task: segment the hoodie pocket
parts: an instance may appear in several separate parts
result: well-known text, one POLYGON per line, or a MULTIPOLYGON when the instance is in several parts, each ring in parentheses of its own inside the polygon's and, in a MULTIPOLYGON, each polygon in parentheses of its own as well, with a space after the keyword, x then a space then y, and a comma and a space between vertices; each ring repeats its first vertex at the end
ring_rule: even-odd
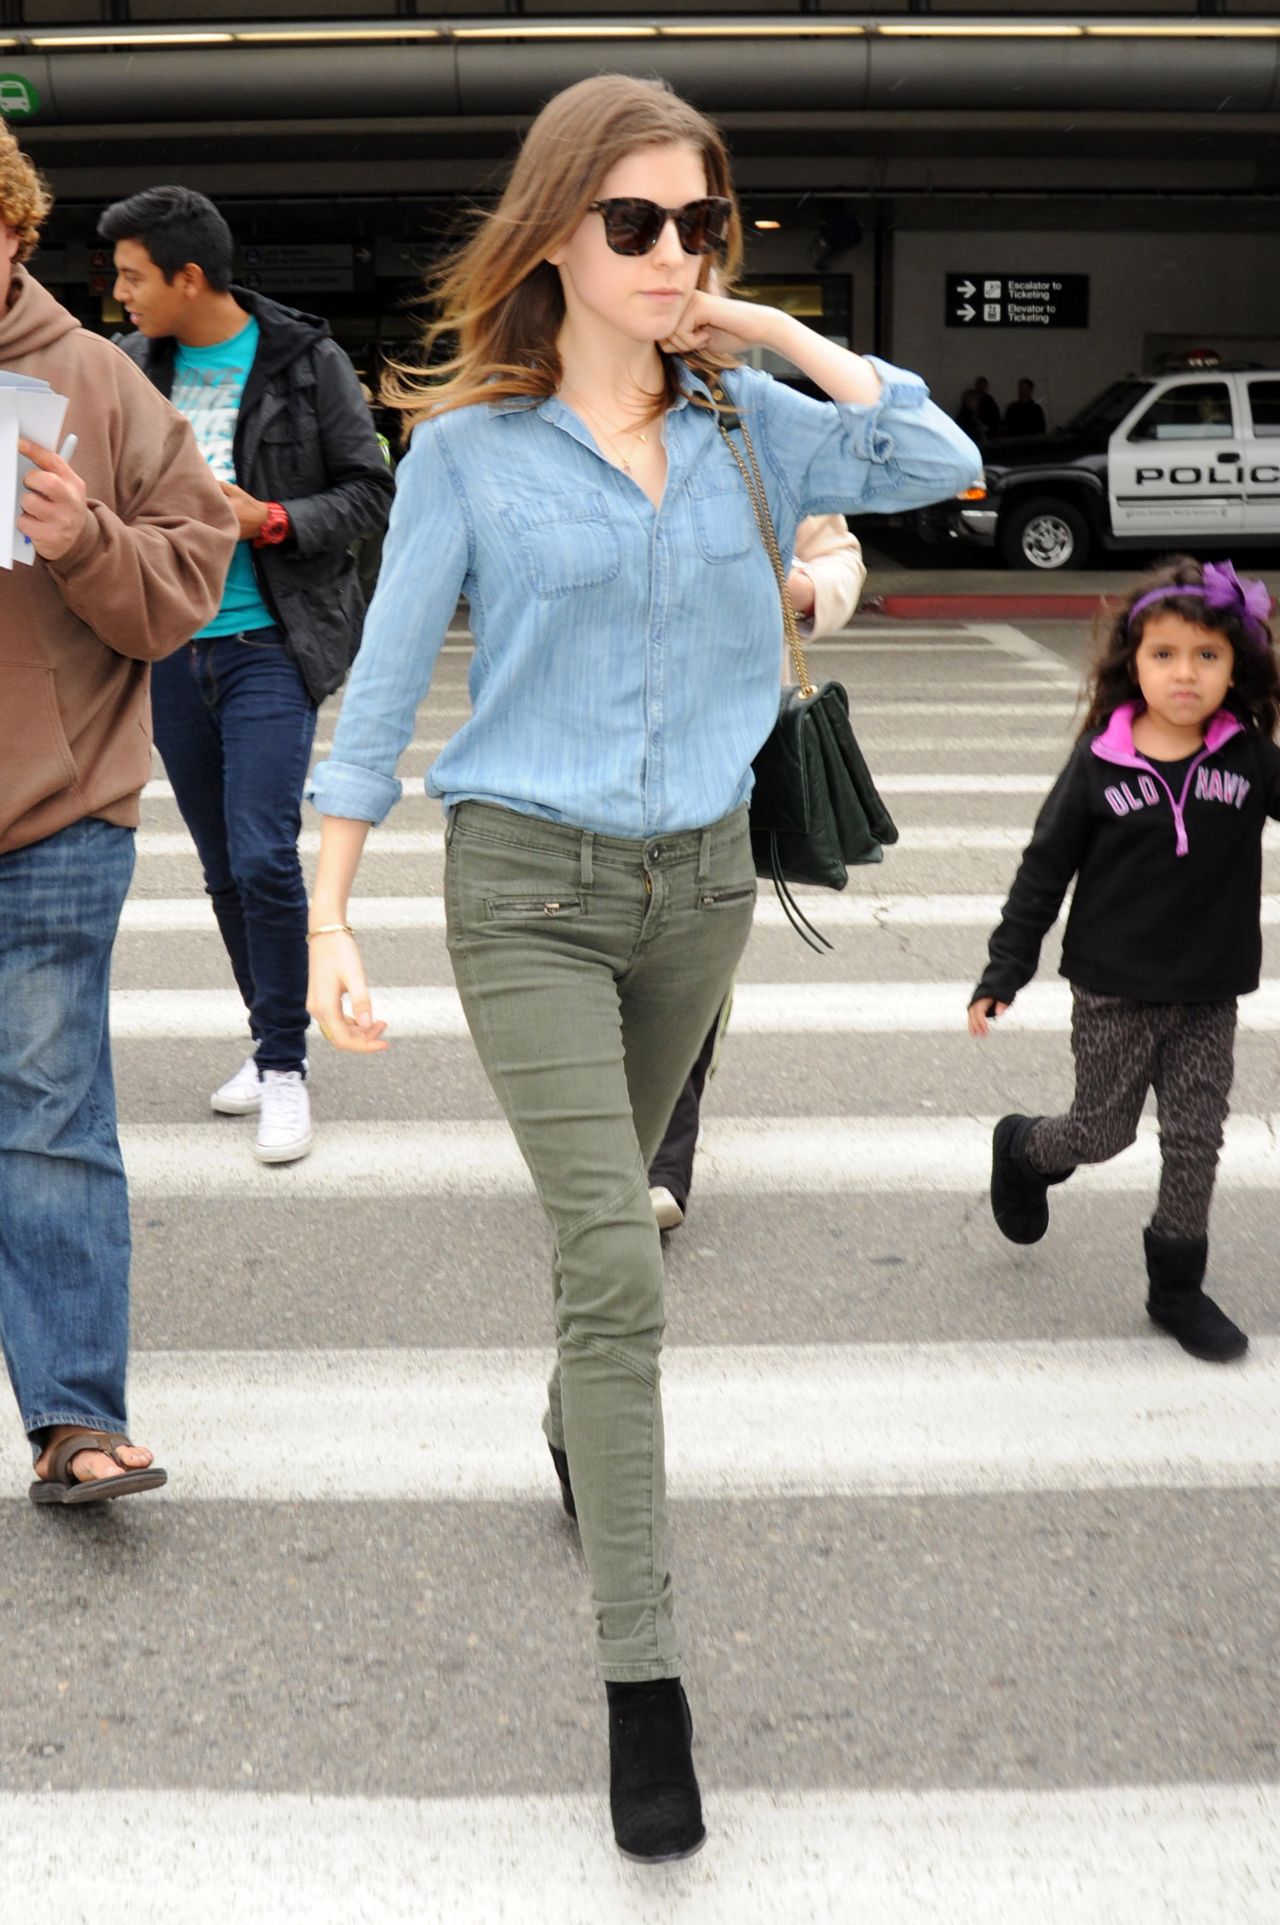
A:
POLYGON ((40 663, 7 661, 0 657, 0 831, 15 823, 41 803, 76 783, 76 770, 58 708, 53 667, 40 663))

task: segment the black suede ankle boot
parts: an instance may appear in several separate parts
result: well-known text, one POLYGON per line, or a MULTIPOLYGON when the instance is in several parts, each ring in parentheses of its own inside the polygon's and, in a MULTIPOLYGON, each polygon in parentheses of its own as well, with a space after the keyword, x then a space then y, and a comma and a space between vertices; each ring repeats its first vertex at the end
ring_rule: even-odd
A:
POLYGON ((1043 1239, 1049 1224, 1047 1187, 1066 1180, 1074 1169, 1047 1176, 1035 1170, 1026 1157, 1026 1143, 1032 1128, 1041 1118, 1012 1114, 1001 1119, 994 1128, 991 1188, 991 1206, 997 1226, 1008 1240, 1027 1245, 1043 1239))
POLYGON ((699 1789, 691 1757, 692 1719, 681 1681, 677 1678, 640 1683, 607 1682, 610 1753, 610 1801, 615 1840, 623 1856, 643 1862, 658 1863, 692 1856, 705 1841, 699 1789))
POLYGON ((1224 1362, 1240 1358, 1248 1348, 1248 1338, 1202 1289, 1207 1260, 1207 1235, 1195 1239, 1158 1237, 1148 1228, 1143 1232, 1149 1285, 1147 1313, 1192 1355, 1205 1361, 1224 1362))
POLYGON ((565 1512, 572 1521, 577 1521, 576 1505, 570 1480, 567 1455, 565 1451, 549 1444, 549 1448, 556 1474, 560 1484, 562 1501, 565 1512))

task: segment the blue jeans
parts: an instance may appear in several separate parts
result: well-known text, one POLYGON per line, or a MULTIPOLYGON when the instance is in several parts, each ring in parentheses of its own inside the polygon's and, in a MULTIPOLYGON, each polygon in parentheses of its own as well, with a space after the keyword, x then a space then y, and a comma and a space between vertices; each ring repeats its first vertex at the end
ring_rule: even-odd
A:
POLYGON ((313 744, 317 710, 277 627, 194 641, 152 669, 154 736, 184 821, 193 838, 221 934, 249 1017, 260 1069, 301 1069, 305 1053, 307 968, 306 933, 307 900, 297 846, 301 823, 301 797, 313 744))
POLYGON ((130 1235, 126 1182, 118 1138, 108 1030, 108 990, 112 945, 136 858, 133 831, 88 817, 40 842, 0 856, 0 1339, 25 1430, 38 1447, 48 1426, 70 1423, 124 1431, 130 1235))

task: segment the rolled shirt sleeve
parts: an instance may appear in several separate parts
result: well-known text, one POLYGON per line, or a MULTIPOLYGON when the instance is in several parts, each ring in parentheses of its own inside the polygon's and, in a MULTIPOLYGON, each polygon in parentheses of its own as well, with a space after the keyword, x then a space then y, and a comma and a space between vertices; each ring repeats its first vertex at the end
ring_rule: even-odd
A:
POLYGON ((922 378, 868 355, 881 383, 881 394, 868 405, 815 400, 753 369, 735 369, 725 383, 759 440, 761 457, 794 518, 848 512, 887 512, 921 507, 955 494, 981 476, 983 460, 974 442, 931 399, 922 378))

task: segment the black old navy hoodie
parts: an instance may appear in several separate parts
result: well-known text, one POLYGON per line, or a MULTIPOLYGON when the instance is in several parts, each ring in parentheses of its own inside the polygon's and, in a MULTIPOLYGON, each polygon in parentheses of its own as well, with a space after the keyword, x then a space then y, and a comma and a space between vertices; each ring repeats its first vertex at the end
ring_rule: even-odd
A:
POLYGON ((1042 939, 1055 920, 1073 875, 1077 880, 1063 942, 1060 974, 1083 989, 1150 1003, 1175 1004, 1225 1001, 1258 988, 1261 960, 1262 833, 1266 817, 1280 818, 1280 747, 1224 707, 1210 720, 1202 749, 1177 763, 1151 761, 1134 749, 1132 727, 1140 702, 1118 707, 1105 727, 1082 736, 1040 813, 989 949, 988 965, 973 995, 1009 1003, 1036 971, 1042 939))

